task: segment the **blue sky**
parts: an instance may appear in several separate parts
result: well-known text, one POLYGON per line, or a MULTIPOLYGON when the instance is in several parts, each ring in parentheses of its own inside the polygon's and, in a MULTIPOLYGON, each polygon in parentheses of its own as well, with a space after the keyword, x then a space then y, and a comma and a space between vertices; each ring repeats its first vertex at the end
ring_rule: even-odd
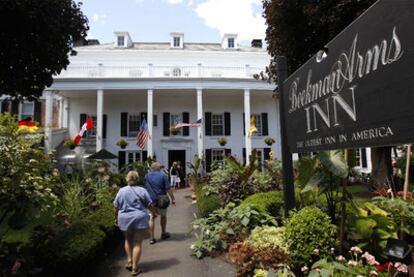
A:
POLYGON ((265 22, 261 15, 262 11, 261 0, 83 0, 82 10, 88 18, 90 26, 89 37, 97 39, 101 42, 113 42, 113 31, 128 31, 134 41, 144 41, 165 42, 169 41, 169 32, 183 32, 185 36, 184 40, 188 42, 220 42, 223 33, 237 33, 242 44, 248 44, 252 39, 259 38, 263 39, 265 35, 265 22))

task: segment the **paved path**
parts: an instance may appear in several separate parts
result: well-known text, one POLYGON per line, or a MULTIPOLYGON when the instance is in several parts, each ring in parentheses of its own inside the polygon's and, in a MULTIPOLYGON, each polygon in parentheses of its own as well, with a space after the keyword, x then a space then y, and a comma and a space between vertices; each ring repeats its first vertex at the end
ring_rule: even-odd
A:
MULTIPOLYGON (((150 245, 148 240, 143 242, 143 252, 140 263, 140 266, 144 273, 138 276, 152 277, 217 277, 230 277, 235 276, 233 267, 219 259, 213 259, 207 258, 200 261, 192 256, 190 247, 194 237, 190 234, 192 220, 194 220, 195 204, 191 204, 190 189, 183 189, 175 192, 175 196, 177 201, 177 206, 168 208, 168 216, 167 231, 171 233, 171 238, 163 241, 157 241, 155 245, 150 245)), ((98 272, 93 276, 119 277, 130 276, 129 272, 124 269, 126 258, 121 243, 114 252, 103 262, 98 272)), ((156 237, 160 237, 160 231, 159 220, 157 220, 156 231, 156 237)))

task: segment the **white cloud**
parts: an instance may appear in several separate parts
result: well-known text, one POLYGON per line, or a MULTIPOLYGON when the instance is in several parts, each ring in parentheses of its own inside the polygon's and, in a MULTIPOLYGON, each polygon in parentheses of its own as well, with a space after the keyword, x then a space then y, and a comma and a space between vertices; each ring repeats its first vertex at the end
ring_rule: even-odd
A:
POLYGON ((183 0, 165 0, 170 4, 179 4, 183 2, 183 0))
POLYGON ((106 24, 106 20, 107 18, 106 14, 100 14, 94 13, 92 17, 92 21, 98 23, 102 24, 102 25, 106 24))
POLYGON ((266 25, 265 27, 265 21, 260 12, 262 10, 254 7, 261 7, 261 0, 207 0, 197 5, 195 9, 198 16, 202 18, 207 26, 219 30, 220 34, 229 33, 237 33, 239 40, 263 39, 265 36, 266 25))

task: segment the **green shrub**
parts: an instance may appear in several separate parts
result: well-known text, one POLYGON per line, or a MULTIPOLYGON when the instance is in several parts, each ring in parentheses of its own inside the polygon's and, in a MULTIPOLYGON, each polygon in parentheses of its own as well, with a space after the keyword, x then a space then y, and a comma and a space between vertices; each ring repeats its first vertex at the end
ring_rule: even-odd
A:
POLYGON ((216 210, 221 207, 222 203, 220 197, 216 194, 211 194, 205 195, 203 188, 207 186, 205 185, 198 185, 195 190, 195 191, 197 198, 197 203, 199 211, 199 213, 201 217, 205 217, 209 215, 212 212, 216 210))
POLYGON ((98 226, 101 230, 108 234, 112 234, 115 232, 116 228, 114 225, 114 217, 113 206, 111 202, 107 202, 90 215, 83 219, 83 222, 88 223, 86 224, 94 225, 98 226))
POLYGON ((310 265, 314 261, 319 260, 320 257, 325 257, 331 255, 331 248, 335 247, 336 243, 336 239, 335 238, 337 234, 336 226, 331 223, 331 218, 317 207, 307 207, 291 215, 286 221, 286 241, 291 258, 294 263, 298 265, 310 265))
POLYGON ((287 247, 285 241, 285 227, 261 226, 260 228, 259 226, 252 230, 250 235, 244 242, 247 244, 252 246, 258 250, 262 250, 267 248, 278 249, 282 250, 283 252, 287 253, 287 247))
POLYGON ((251 205, 255 206, 258 210, 263 213, 267 213, 272 216, 279 218, 283 217, 283 207, 284 203, 283 196, 283 191, 273 191, 269 192, 257 193, 250 196, 244 200, 241 204, 241 206, 251 205))

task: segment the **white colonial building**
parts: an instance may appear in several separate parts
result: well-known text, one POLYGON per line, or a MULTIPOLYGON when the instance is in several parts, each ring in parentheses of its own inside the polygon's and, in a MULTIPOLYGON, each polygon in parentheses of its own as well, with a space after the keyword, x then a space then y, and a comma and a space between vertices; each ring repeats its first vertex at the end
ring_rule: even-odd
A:
MULTIPOLYGON (((170 165, 172 161, 179 160, 184 164, 192 159, 197 154, 205 158, 207 172, 212 161, 220 160, 229 153, 244 161, 254 148, 259 151, 262 159, 268 158, 271 150, 275 157, 280 157, 280 135, 278 101, 273 92, 276 85, 252 78, 254 74, 264 71, 270 59, 260 40, 253 40, 251 46, 239 46, 236 34, 225 34, 221 43, 192 43, 186 42, 182 33, 172 33, 168 43, 133 42, 128 32, 115 32, 115 43, 84 45, 76 48, 77 55, 72 57, 68 69, 55 78, 53 86, 44 92, 45 104, 45 126, 51 126, 53 121, 53 102, 58 98, 61 109, 59 123, 64 131, 57 134, 50 128, 46 128, 45 144, 49 149, 57 146, 65 139, 75 136, 88 115, 93 117, 96 127, 88 132, 81 144, 75 151, 76 155, 85 157, 104 148, 118 156, 119 166, 151 156, 166 166, 170 165), (147 119, 150 136, 146 149, 142 150, 135 143, 137 132, 143 118, 147 119), (184 128, 179 134, 171 135, 169 128, 180 122, 194 122, 202 118, 203 128, 184 128), (247 136, 251 115, 254 115, 258 132, 251 136, 247 136), (122 137, 130 143, 125 149, 121 149, 116 143, 122 137), (271 146, 265 145, 264 138, 268 136, 274 138, 276 143, 271 146), (222 147, 216 140, 220 137, 227 137, 228 143, 222 147)), ((71 154, 66 152, 64 159, 70 160, 71 154)))

